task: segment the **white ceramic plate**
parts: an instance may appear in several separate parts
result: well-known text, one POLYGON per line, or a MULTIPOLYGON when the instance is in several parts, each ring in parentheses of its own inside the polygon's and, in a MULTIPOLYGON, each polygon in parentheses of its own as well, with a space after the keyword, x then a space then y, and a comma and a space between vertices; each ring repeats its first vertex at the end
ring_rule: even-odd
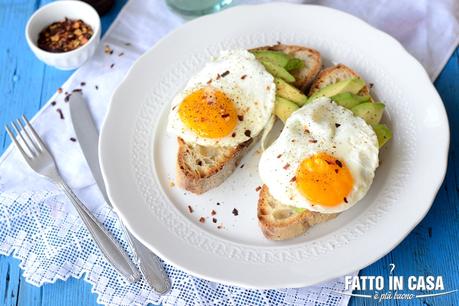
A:
POLYGON ((138 60, 115 93, 102 131, 100 147, 102 167, 110 198, 131 231, 144 243, 167 261, 194 275, 227 284, 261 288, 297 287, 314 284, 358 270, 372 263, 390 251, 418 224, 428 211, 445 174, 449 141, 448 121, 441 100, 420 64, 394 39, 352 16, 335 10, 317 6, 282 4, 268 4, 260 6, 241 6, 189 22, 162 40, 138 60), (175 172, 176 139, 165 132, 167 115, 171 99, 211 56, 223 49, 248 48, 272 44, 278 42, 308 46, 319 50, 326 62, 341 62, 354 68, 369 82, 374 84, 373 93, 388 105, 384 120, 394 132, 394 138, 380 153, 382 162, 370 191, 360 203, 334 220, 314 227, 303 236, 293 240, 277 242, 265 240, 257 224, 256 209, 258 194, 255 190, 261 183, 257 174, 258 153, 255 149, 243 159, 244 169, 238 169, 223 185, 199 197, 171 186, 175 172), (212 223, 211 210, 216 210, 217 224, 212 223), (204 225, 198 221, 201 216, 207 217, 204 225), (231 214, 234 207, 239 211, 238 217, 231 214), (193 214, 188 212, 188 204, 194 208, 193 214))

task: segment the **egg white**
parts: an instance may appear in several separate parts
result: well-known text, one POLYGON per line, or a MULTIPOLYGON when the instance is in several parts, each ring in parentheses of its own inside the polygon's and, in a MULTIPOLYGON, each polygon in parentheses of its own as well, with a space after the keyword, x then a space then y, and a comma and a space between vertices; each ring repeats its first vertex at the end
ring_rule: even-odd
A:
POLYGON ((341 212, 351 207, 366 195, 371 185, 374 177, 375 171, 379 164, 378 156, 379 152, 377 137, 372 128, 362 119, 353 115, 351 111, 338 105, 328 98, 319 98, 304 106, 292 114, 288 119, 279 137, 262 155, 259 164, 259 173, 263 183, 267 185, 272 196, 284 204, 323 213, 334 213, 341 212), (322 206, 308 201, 298 190, 295 182, 290 181, 294 177, 302 160, 320 152, 325 152, 344 162, 352 174, 354 184, 351 193, 346 197, 347 201, 332 207, 322 206), (290 166, 285 169, 286 163, 290 166))
POLYGON ((167 128, 168 132, 182 138, 187 142, 207 146, 234 147, 259 134, 267 124, 273 112, 276 88, 273 78, 255 58, 255 56, 246 50, 230 50, 221 52, 219 56, 207 63, 203 69, 191 78, 183 90, 173 99, 169 115, 167 128), (183 124, 178 114, 179 104, 191 93, 201 88, 209 86, 225 93, 235 104, 238 114, 243 115, 243 121, 239 120, 233 132, 223 138, 210 138, 200 137, 183 124))

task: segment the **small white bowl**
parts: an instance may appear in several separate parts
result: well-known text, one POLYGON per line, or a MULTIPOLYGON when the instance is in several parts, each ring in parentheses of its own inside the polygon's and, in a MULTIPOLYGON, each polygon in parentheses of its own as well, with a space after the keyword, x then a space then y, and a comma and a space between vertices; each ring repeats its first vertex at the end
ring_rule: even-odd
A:
POLYGON ((29 46, 37 57, 39 59, 45 63, 62 70, 69 70, 78 68, 90 58, 94 53, 100 41, 101 31, 101 25, 100 18, 95 9, 86 3, 81 1, 67 0, 56 1, 44 6, 35 12, 30 18, 26 26, 25 35, 29 46), (93 28, 93 35, 86 44, 74 50, 60 53, 52 53, 39 48, 37 44, 39 33, 50 24, 57 21, 67 18, 72 19, 80 19, 93 28))

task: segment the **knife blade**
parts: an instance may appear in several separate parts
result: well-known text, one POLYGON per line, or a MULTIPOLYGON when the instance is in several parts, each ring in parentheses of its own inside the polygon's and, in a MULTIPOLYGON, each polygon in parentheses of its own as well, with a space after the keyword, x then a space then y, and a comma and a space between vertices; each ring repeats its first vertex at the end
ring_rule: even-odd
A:
MULTIPOLYGON (((99 161, 98 149, 99 135, 97 127, 90 112, 89 108, 81 94, 73 93, 69 100, 70 116, 77 139, 90 169, 98 187, 104 197, 107 204, 112 208, 104 183, 99 161)), ((129 245, 133 251, 140 270, 149 285, 159 293, 162 294, 166 293, 171 287, 170 281, 158 257, 133 236, 120 222, 122 226, 129 245)))

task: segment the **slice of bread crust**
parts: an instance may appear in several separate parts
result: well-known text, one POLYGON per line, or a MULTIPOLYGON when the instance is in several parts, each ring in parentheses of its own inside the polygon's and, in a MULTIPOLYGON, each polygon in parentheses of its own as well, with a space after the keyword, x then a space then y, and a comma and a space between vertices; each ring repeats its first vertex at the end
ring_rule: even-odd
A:
MULTIPOLYGON (((258 137, 255 139, 250 139, 234 148, 217 148, 200 146, 187 143, 182 139, 178 137, 178 150, 176 166, 176 185, 195 194, 201 194, 222 184, 232 173, 236 168, 242 158, 250 148, 253 145, 258 141, 258 137)), ((285 52, 305 60, 305 68, 295 72, 295 76, 298 84, 310 84, 316 75, 320 68, 321 64, 320 54, 315 50, 298 46, 277 45, 275 46, 267 46, 256 49, 271 49, 285 52)))
MULTIPOLYGON (((309 92, 309 96, 311 96, 316 92, 322 88, 328 85, 336 83, 340 81, 352 78, 361 78, 359 74, 350 68, 343 64, 340 64, 324 69, 319 73, 314 81, 311 86, 309 92)), ((359 91, 358 95, 370 95, 370 90, 367 84, 359 91)))
POLYGON ((265 237, 272 240, 285 240, 294 238, 303 234, 312 226, 335 218, 339 214, 325 214, 317 212, 313 212, 306 209, 302 211, 295 210, 295 207, 285 205, 278 201, 270 194, 269 189, 266 185, 263 185, 260 191, 258 205, 258 218, 261 229, 265 237))
POLYGON ((306 91, 309 86, 315 78, 319 72, 322 66, 321 55, 317 50, 296 45, 292 45, 276 44, 277 45, 268 46, 252 49, 253 50, 264 50, 281 51, 287 54, 291 55, 295 57, 303 60, 305 64, 303 68, 296 71, 292 71, 291 74, 295 77, 296 81, 292 84, 302 91, 306 91))
POLYGON ((196 194, 201 194, 220 185, 229 177, 239 164, 242 158, 258 139, 251 138, 235 147, 229 147, 225 148, 219 147, 208 147, 195 144, 186 143, 182 138, 178 137, 178 148, 176 170, 176 184, 182 188, 196 194))

